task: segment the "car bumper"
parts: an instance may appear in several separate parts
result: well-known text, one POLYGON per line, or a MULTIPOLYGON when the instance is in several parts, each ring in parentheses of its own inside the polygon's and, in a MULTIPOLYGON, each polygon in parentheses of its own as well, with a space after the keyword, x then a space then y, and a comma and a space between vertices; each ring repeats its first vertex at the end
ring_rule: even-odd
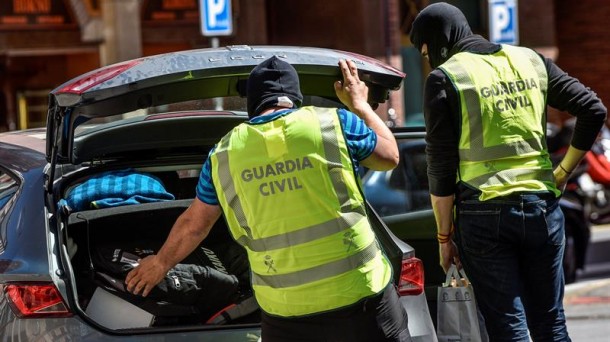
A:
MULTIPOLYGON (((136 330, 128 334, 114 335, 107 334, 95 328, 75 316, 70 318, 16 319, 7 320, 3 319, 0 329, 0 335, 3 341, 73 341, 104 342, 138 342, 153 341, 157 342, 210 341, 245 342, 255 342, 260 341, 260 327, 256 326, 240 327, 234 327, 227 329, 205 330, 189 331, 182 327, 180 331, 161 331, 157 330, 153 333, 139 334, 136 330)), ((14 317, 12 313, 8 314, 14 317)))
MULTIPOLYGON (((110 342, 117 341, 123 342, 130 341, 159 341, 170 342, 175 341, 204 340, 234 342, 260 342, 260 326, 254 325, 217 329, 213 328, 204 330, 188 331, 182 327, 180 331, 161 331, 157 329, 154 333, 140 333, 135 330, 126 334, 109 334, 97 329, 77 316, 66 318, 21 319, 16 317, 4 302, 4 308, 0 308, 0 335, 3 341, 98 341, 110 342)), ((404 296, 400 297, 401 304, 405 307, 408 315, 409 331, 414 342, 437 342, 436 332, 429 311, 424 293, 416 296, 404 296)), ((118 311, 116 315, 122 315, 118 311)))
POLYGON ((408 317, 408 323, 409 329, 413 342, 438 342, 435 329, 432 321, 425 294, 423 293, 416 296, 403 296, 400 298, 401 302, 407 311, 408 317))

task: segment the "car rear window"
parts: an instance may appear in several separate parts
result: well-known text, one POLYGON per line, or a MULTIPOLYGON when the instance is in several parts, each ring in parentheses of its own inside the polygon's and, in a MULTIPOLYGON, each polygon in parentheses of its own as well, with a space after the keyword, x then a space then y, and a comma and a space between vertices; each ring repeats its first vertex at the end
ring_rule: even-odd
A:
POLYGON ((19 185, 18 181, 9 174, 0 169, 0 222, 5 214, 4 208, 12 197, 16 192, 19 185))
MULTIPOLYGON (((134 117, 156 114, 176 112, 201 111, 228 111, 245 114, 247 111, 247 99, 244 97, 233 96, 229 97, 207 99, 193 100, 156 106, 125 113, 120 115, 108 116, 103 116, 91 119, 75 128, 75 134, 80 134, 90 128, 97 125, 128 119, 134 117)), ((302 106, 310 105, 320 107, 326 107, 333 108, 345 106, 333 99, 316 96, 304 96, 302 106)))
POLYGON ((6 245, 6 232, 7 222, 6 222, 10 209, 16 198, 16 196, 20 183, 18 178, 5 171, 4 169, 0 168, 0 253, 3 252, 6 245))

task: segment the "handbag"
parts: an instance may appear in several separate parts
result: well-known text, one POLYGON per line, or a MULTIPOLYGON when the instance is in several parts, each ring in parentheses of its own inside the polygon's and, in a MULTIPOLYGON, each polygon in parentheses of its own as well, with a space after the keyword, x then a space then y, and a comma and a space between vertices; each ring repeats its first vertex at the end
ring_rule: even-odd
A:
POLYGON ((439 342, 488 342, 488 337, 482 319, 478 312, 477 305, 475 300, 473 288, 463 270, 458 271, 456 265, 451 265, 446 275, 446 280, 438 289, 437 306, 437 337, 439 342))

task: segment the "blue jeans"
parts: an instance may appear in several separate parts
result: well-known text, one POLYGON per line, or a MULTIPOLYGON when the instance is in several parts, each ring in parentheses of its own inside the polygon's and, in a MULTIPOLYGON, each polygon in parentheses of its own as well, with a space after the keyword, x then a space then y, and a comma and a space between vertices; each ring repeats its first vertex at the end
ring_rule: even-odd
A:
POLYGON ((566 327, 563 305, 564 279, 562 264, 565 242, 564 217, 559 205, 559 200, 547 195, 523 194, 481 202, 477 199, 468 199, 457 202, 456 240, 464 269, 473 286, 480 311, 485 319, 490 341, 529 341, 528 328, 533 341, 570 341, 566 327))

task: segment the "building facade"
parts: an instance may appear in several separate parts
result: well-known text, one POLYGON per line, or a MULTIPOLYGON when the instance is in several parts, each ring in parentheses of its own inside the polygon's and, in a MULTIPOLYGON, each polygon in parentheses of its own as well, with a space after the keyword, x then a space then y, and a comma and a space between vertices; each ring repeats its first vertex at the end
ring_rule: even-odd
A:
MULTIPOLYGON (((199 0, 2 0, 0 7, 0 131, 19 129, 45 125, 47 92, 71 78, 98 67, 133 58, 174 51, 213 46, 214 40, 201 34, 199 0)), ((412 20, 419 10, 434 1, 420 0, 232 0, 233 34, 216 38, 219 45, 292 45, 326 47, 350 51, 374 57, 405 71, 408 77, 401 89, 376 111, 391 125, 406 125, 421 123, 421 93, 423 80, 429 70, 409 41, 408 34, 412 20)), ((604 44, 610 39, 610 32, 602 23, 610 22, 610 4, 603 0, 583 0, 577 3, 565 0, 530 0, 518 2, 519 45, 532 47, 557 61, 564 70, 580 79, 610 104, 610 83, 605 81, 610 74, 610 64, 606 62, 610 54, 610 47, 604 44)), ((488 36, 488 0, 449 1, 463 10, 476 33, 488 36)))

